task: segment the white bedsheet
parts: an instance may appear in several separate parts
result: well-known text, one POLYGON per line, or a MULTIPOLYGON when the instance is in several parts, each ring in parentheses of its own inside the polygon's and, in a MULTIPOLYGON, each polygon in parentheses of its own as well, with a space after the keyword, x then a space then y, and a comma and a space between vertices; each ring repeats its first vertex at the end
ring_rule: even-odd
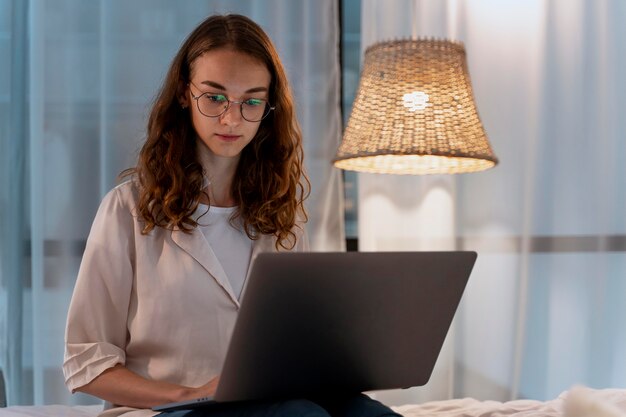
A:
POLYGON ((102 405, 82 406, 50 405, 46 405, 44 406, 13 406, 6 408, 0 408, 0 417, 51 417, 55 416, 64 417, 96 417, 102 409, 102 405))
POLYGON ((406 417, 542 417, 626 417, 626 389, 616 389, 594 390, 587 388, 577 387, 563 393, 551 401, 518 400, 506 402, 490 401, 481 401, 469 398, 429 402, 417 405, 406 405, 394 408, 395 411, 406 417))
MULTIPOLYGON (((626 389, 616 389, 594 390, 583 388, 575 388, 550 401, 520 400, 506 402, 488 401, 481 401, 470 398, 428 402, 421 404, 393 407, 395 411, 406 417, 578 417, 626 417, 626 389)), ((44 406, 16 406, 0 409, 0 417, 96 417, 102 408, 101 406, 81 406, 48 405, 44 406)))

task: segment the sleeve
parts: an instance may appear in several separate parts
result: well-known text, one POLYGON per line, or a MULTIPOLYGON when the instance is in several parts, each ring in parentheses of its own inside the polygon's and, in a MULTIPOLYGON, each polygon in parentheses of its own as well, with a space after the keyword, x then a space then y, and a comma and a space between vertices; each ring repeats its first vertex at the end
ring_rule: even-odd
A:
POLYGON ((119 186, 107 194, 100 205, 88 237, 68 313, 65 337, 65 351, 63 369, 66 385, 72 392, 90 382, 108 368, 125 363, 125 349, 127 338, 127 319, 133 282, 134 248, 134 225, 132 209, 127 201, 124 205, 119 186))

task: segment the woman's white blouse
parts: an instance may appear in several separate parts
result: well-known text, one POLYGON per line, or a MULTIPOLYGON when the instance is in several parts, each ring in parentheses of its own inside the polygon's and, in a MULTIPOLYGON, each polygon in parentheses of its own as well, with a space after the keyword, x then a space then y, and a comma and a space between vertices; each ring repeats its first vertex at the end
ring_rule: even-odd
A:
MULTIPOLYGON (((137 194, 132 182, 126 182, 111 190, 104 198, 95 217, 80 267, 67 318, 65 356, 63 367, 67 387, 72 391, 88 383, 107 369, 119 364, 147 378, 189 386, 201 386, 220 373, 239 307, 238 297, 233 292, 230 283, 207 241, 199 230, 188 233, 156 227, 147 235, 141 235, 142 223, 135 214, 137 194)), ((253 242, 251 261, 261 252, 275 251, 275 237, 264 235, 253 242)), ((130 415, 148 416, 157 413, 105 404, 105 416, 116 416, 131 411, 130 415)), ((296 230, 298 238, 294 251, 308 251, 308 243, 303 227, 296 230)))

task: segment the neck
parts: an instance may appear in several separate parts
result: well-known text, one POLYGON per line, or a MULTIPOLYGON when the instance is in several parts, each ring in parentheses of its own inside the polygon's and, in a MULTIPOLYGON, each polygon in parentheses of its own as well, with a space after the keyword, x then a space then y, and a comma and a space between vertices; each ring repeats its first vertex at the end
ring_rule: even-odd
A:
POLYGON ((206 201, 205 195, 201 196, 200 202, 218 207, 231 207, 235 205, 235 201, 232 192, 232 184, 240 157, 219 157, 212 153, 203 143, 199 153, 201 163, 209 183, 205 190, 209 196, 209 201, 206 201))

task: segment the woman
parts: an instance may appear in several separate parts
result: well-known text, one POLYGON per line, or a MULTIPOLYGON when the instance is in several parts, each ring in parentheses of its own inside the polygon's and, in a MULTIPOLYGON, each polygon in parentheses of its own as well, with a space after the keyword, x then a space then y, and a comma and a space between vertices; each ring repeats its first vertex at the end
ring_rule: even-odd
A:
MULTIPOLYGON (((175 57, 150 114, 146 139, 136 167, 122 173, 130 179, 115 188, 103 199, 90 232, 68 314, 64 371, 68 388, 100 397, 106 401, 104 415, 156 415, 149 408, 159 404, 214 395, 235 320, 248 269, 256 254, 266 251, 309 249, 302 222, 307 218, 302 204, 310 186, 302 170, 301 135, 285 73, 271 40, 256 23, 240 15, 209 17, 191 33, 175 57)), ((167 412, 162 415, 326 416, 331 415, 394 415, 390 410, 365 396, 316 402, 305 400, 227 404, 202 411, 167 412)))

